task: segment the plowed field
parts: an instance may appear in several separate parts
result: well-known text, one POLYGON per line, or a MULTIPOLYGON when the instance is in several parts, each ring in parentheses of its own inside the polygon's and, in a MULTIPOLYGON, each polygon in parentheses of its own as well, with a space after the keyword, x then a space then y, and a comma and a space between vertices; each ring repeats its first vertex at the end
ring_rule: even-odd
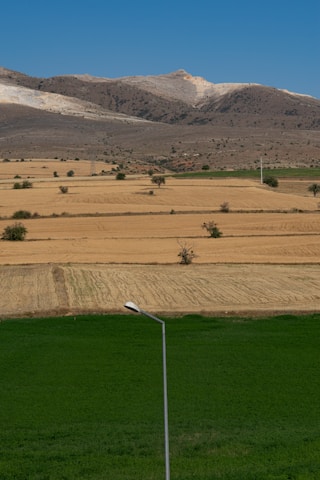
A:
POLYGON ((11 217, 17 210, 28 210, 34 218, 21 220, 28 230, 25 242, 0 241, 1 316, 52 313, 62 313, 122 311, 122 304, 129 299, 151 311, 163 313, 202 312, 241 312, 318 311, 320 295, 320 212, 317 199, 308 192, 309 181, 279 181, 279 188, 274 190, 256 181, 237 179, 180 180, 168 177, 165 185, 159 188, 151 184, 149 177, 132 177, 122 181, 115 180, 113 176, 82 177, 90 167, 90 162, 63 163, 65 171, 72 168, 76 176, 53 178, 52 172, 62 167, 56 162, 34 162, 0 163, 0 232, 16 221, 11 217), (190 266, 180 266, 178 254, 182 244, 192 247, 197 256, 190 266), (220 239, 209 238, 201 224, 213 219, 223 234, 220 239), (14 190, 12 172, 33 182, 33 188, 14 190), (222 213, 219 208, 224 201, 229 203, 230 213, 222 213), (68 186, 68 193, 62 195, 59 185, 68 186), (27 175, 34 166, 34 176, 27 175))

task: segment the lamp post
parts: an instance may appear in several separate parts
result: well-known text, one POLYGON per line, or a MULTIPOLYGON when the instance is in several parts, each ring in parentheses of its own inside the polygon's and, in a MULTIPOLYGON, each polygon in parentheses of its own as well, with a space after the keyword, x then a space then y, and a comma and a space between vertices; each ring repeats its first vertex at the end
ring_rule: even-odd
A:
POLYGON ((170 472, 169 449, 169 444, 168 421, 168 410, 167 387, 167 379, 166 356, 166 344, 165 325, 164 321, 143 310, 133 303, 129 301, 124 304, 125 308, 148 317, 162 325, 162 346, 163 368, 163 389, 164 417, 164 425, 165 447, 165 480, 170 480, 170 472))

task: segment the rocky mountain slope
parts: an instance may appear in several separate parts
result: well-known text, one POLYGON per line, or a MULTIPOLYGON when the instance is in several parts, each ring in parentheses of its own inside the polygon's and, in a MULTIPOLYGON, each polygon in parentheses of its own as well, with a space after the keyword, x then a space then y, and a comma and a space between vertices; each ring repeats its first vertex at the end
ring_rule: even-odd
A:
POLYGON ((108 161, 154 163, 173 170, 195 169, 207 164, 214 168, 236 168, 240 165, 254 168, 260 155, 264 155, 273 166, 317 165, 320 160, 319 140, 320 120, 320 99, 255 84, 213 84, 200 77, 194 77, 182 70, 165 75, 125 77, 117 79, 99 78, 88 75, 70 75, 47 78, 35 78, 0 67, 0 156, 33 156, 82 156, 108 161))

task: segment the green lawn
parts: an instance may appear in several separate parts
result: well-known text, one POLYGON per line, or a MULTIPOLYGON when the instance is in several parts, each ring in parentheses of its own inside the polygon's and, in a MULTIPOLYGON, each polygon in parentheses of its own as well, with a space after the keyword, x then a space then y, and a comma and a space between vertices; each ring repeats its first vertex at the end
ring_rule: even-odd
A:
MULTIPOLYGON (((3 321, 0 325, 0 480, 68 480, 72 479, 149 480, 164 479, 161 326, 149 319, 136 315, 108 315, 3 321)), ((215 479, 250 480, 313 480, 320 479, 320 315, 286 316, 259 320, 234 318, 222 319, 191 316, 166 320, 171 480, 211 480, 215 479)))

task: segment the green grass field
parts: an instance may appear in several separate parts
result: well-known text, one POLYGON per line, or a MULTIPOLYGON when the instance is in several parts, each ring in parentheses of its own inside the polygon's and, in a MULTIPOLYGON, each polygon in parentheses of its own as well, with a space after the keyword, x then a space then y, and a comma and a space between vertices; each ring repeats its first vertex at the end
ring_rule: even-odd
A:
MULTIPOLYGON (((257 169, 248 170, 222 171, 209 171, 187 172, 172 175, 173 177, 178 178, 228 178, 232 177, 239 178, 260 178, 261 174, 259 166, 257 169)), ((313 179, 320 178, 320 168, 278 168, 272 169, 264 168, 263 173, 264 179, 268 176, 273 176, 279 178, 308 178, 313 179)))
MULTIPOLYGON (((108 315, 2 321, 0 325, 0 480, 72 480, 76 479, 145 480, 164 479, 163 413, 161 327, 150 319, 136 315, 108 315)), ((315 480, 320 478, 320 315, 305 316, 285 316, 259 320, 234 318, 222 319, 191 316, 166 320, 171 480, 211 480, 215 479, 250 480, 315 480)))

